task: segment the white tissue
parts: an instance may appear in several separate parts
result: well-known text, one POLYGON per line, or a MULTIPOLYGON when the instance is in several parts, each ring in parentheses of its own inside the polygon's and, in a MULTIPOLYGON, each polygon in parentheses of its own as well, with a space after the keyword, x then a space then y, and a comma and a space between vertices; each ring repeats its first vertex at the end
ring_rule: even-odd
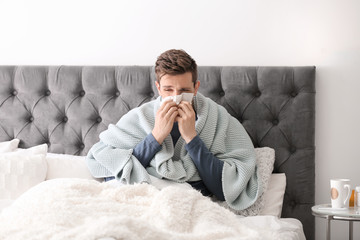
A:
POLYGON ((192 101, 194 94, 192 93, 182 93, 181 95, 171 96, 165 97, 167 98, 162 99, 162 103, 169 100, 170 99, 174 101, 177 105, 182 101, 186 101, 190 103, 192 103, 192 101))

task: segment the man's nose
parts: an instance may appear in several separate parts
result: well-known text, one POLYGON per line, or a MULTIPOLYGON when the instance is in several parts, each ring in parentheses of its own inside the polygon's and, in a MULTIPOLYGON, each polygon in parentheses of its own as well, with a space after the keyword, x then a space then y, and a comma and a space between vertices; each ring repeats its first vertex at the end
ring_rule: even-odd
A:
POLYGON ((181 91, 175 90, 174 93, 175 91, 175 95, 181 95, 181 91))

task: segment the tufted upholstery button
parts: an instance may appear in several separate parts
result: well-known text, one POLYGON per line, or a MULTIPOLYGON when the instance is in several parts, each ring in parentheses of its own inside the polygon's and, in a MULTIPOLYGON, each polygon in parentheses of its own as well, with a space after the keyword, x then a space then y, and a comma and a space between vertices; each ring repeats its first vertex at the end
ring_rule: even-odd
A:
POLYGON ((295 92, 291 92, 291 94, 289 94, 293 97, 296 97, 297 95, 297 93, 295 92))
POLYGON ((99 117, 96 119, 97 123, 99 123, 103 120, 101 119, 103 118, 99 117))
POLYGON ((293 200, 288 204, 292 207, 295 207, 296 205, 296 204, 295 200, 293 200))
POLYGON ((260 97, 261 93, 260 91, 259 91, 255 93, 255 97, 260 97))
POLYGON ((226 92, 223 91, 219 92, 219 94, 220 96, 224 96, 226 94, 224 93, 226 92))
POLYGON ((85 94, 85 91, 83 90, 79 92, 79 94, 82 98, 85 94))
POLYGON ((296 146, 295 148, 294 146, 290 148, 290 152, 293 153, 297 152, 296 151, 296 146))
POLYGON ((116 96, 120 96, 120 92, 118 90, 115 94, 116 96))
POLYGON ((33 122, 34 121, 34 117, 32 116, 29 118, 29 122, 33 122))
POLYGON ((84 144, 80 144, 79 147, 80 149, 84 149, 85 147, 85 145, 84 144))
POLYGON ((46 91, 45 92, 45 96, 48 96, 52 93, 50 92, 52 91, 48 90, 46 91))
POLYGON ((19 93, 15 90, 13 90, 11 94, 11 95, 15 96, 19 93))
POLYGON ((63 118, 63 122, 67 122, 68 120, 68 119, 65 115, 63 118))
POLYGON ((278 125, 279 121, 278 119, 274 119, 273 121, 273 125, 278 125))

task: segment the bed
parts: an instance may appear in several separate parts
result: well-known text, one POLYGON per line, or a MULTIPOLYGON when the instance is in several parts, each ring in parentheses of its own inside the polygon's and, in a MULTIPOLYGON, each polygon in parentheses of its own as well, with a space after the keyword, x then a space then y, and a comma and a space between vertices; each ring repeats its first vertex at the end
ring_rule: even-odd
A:
MULTIPOLYGON (((255 239, 271 235, 271 229, 282 224, 288 231, 282 235, 284 239, 301 239, 298 234, 292 237, 285 235, 295 231, 305 232, 306 239, 314 239, 315 229, 314 218, 311 213, 311 208, 314 204, 315 178, 315 66, 295 67, 283 67, 199 66, 198 73, 201 83, 199 91, 226 108, 228 112, 242 123, 257 149, 267 147, 275 150, 275 161, 273 165, 273 174, 283 174, 286 178, 286 187, 281 204, 281 218, 272 218, 264 216, 236 217, 240 230, 227 226, 221 226, 221 217, 232 219, 234 214, 226 209, 220 210, 208 199, 187 188, 180 190, 181 186, 173 186, 161 188, 140 185, 119 187, 111 183, 103 183, 98 179, 92 180, 85 168, 83 159, 93 144, 99 140, 99 135, 111 123, 115 123, 129 110, 158 97, 155 85, 154 67, 148 66, 0 66, 0 142, 4 143, 4 152, 22 152, 29 163, 39 161, 41 152, 46 152, 47 163, 38 169, 32 169, 34 177, 42 178, 42 182, 31 187, 30 179, 16 179, 16 183, 13 187, 19 190, 21 185, 29 185, 27 191, 11 201, 3 200, 4 209, 0 215, 0 223, 7 216, 7 224, 15 225, 22 214, 34 215, 34 210, 38 219, 46 215, 50 220, 60 215, 49 214, 50 209, 65 207, 60 201, 57 205, 46 206, 43 202, 39 208, 39 199, 50 202, 56 202, 60 193, 73 194, 68 198, 69 204, 79 201, 74 195, 94 196, 94 189, 99 189, 95 199, 89 200, 88 208, 94 202, 106 193, 106 199, 112 199, 114 204, 129 193, 133 199, 137 197, 163 199, 165 206, 173 206, 168 196, 179 198, 181 194, 191 198, 195 206, 208 206, 212 211, 213 217, 201 215, 205 223, 198 225, 196 235, 169 235, 169 232, 156 231, 152 228, 135 228, 140 224, 135 220, 119 214, 111 216, 111 221, 105 221, 100 214, 83 215, 90 210, 82 207, 83 221, 73 223, 81 226, 77 231, 84 234, 77 235, 73 231, 55 235, 50 239, 65 239, 69 238, 84 239, 166 239, 170 236, 178 239, 233 239, 224 229, 228 230, 240 238, 234 239, 255 239), (110 229, 114 224, 116 231, 108 235, 96 235, 100 229, 110 229), (219 225, 218 232, 211 234, 212 238, 204 233, 204 229, 219 225), (258 232, 254 231, 256 225, 272 227, 258 232), (239 231, 245 233, 244 237, 237 235, 239 231), (296 221, 302 224, 295 229, 296 221), (12 212, 17 216, 6 215, 12 212), (166 198, 159 197, 166 193, 166 198), (75 180, 74 176, 83 178, 75 180), (42 175, 38 172, 42 169, 42 175)), ((172 210, 158 212, 151 208, 143 208, 144 212, 150 212, 156 216, 163 216, 162 228, 177 229, 186 223, 178 223, 187 217, 177 218, 179 213, 172 210)), ((16 228, 11 230, 2 228, 0 234, 6 232, 11 240, 9 233, 17 232, 16 228)), ((183 208, 178 211, 190 214, 197 209, 187 210, 183 208)), ((15 236, 34 236, 34 232, 29 232, 15 236)), ((63 212, 64 218, 74 217, 63 212)), ((21 171, 27 170, 24 164, 21 171)), ((132 211, 142 208, 137 206, 132 211)), ((109 212, 109 208, 102 211, 109 212)))

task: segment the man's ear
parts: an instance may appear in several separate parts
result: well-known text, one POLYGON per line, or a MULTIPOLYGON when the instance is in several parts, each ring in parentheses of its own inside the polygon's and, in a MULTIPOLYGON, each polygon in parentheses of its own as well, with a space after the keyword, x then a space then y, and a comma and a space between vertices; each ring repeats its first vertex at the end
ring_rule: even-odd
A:
POLYGON ((197 80, 195 84, 195 86, 194 97, 196 95, 200 85, 200 81, 197 80))
POLYGON ((159 96, 160 94, 161 96, 160 91, 160 83, 157 81, 155 81, 155 84, 157 88, 159 96))

